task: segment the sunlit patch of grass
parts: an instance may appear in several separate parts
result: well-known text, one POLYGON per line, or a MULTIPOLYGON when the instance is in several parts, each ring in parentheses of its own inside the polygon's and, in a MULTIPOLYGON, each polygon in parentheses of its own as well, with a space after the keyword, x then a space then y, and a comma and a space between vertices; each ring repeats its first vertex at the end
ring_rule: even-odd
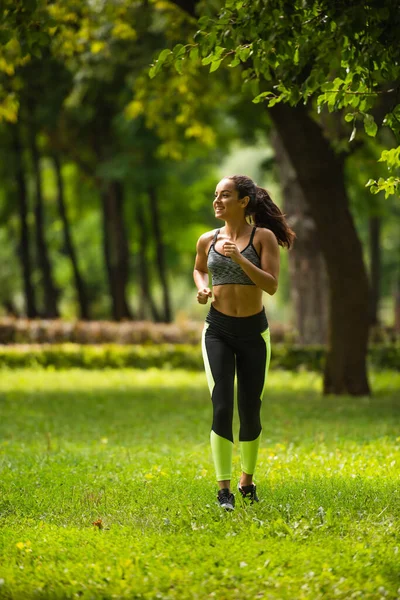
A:
MULTIPOLYGON (((1 407, 0 432, 0 598, 166 598, 262 598, 274 600, 350 598, 389 599, 400 598, 400 554, 399 550, 400 484, 400 375, 396 373, 371 373, 374 396, 361 398, 321 396, 321 377, 314 373, 270 372, 262 409, 263 433, 256 476, 261 503, 253 506, 243 505, 238 497, 234 513, 221 512, 215 501, 216 487, 208 440, 211 418, 211 406, 204 374, 179 371, 59 371, 24 370, 3 372, 0 381, 1 407)), ((234 459, 234 487, 241 468, 236 445, 234 459)))

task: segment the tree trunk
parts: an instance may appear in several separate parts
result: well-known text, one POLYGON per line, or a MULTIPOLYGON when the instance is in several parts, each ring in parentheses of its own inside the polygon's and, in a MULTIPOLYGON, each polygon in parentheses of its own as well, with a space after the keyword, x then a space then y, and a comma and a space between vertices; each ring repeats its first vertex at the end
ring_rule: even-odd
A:
POLYGON ((343 162, 333 151, 329 143, 324 137, 321 129, 308 114, 304 106, 293 107, 283 104, 278 104, 269 111, 272 119, 297 175, 297 179, 310 207, 318 231, 321 249, 325 258, 329 279, 330 301, 328 340, 328 352, 324 375, 324 393, 361 395, 370 394, 366 368, 366 359, 369 323, 369 286, 360 243, 349 208, 348 199, 344 185, 343 162))
POLYGON ((39 151, 37 145, 35 128, 31 125, 30 132, 30 148, 31 152, 35 183, 35 207, 34 211, 35 215, 36 247, 38 263, 43 277, 44 295, 44 316, 48 318, 55 318, 59 316, 57 301, 58 292, 55 286, 52 274, 52 269, 49 254, 45 237, 45 232, 44 213, 39 151))
POLYGON ((102 192, 103 214, 103 243, 105 259, 109 283, 109 287, 112 300, 112 308, 113 318, 118 321, 124 319, 128 319, 132 317, 126 297, 126 292, 129 276, 129 251, 123 218, 123 188, 121 183, 117 181, 111 181, 106 184, 102 192))
POLYGON ((381 251, 380 244, 381 222, 381 217, 377 216, 369 217, 369 237, 370 259, 370 324, 373 326, 379 325, 379 309, 380 293, 381 271, 381 251))
POLYGON ((147 246, 147 235, 145 218, 144 217, 143 208, 139 202, 137 206, 136 217, 137 215, 137 221, 140 233, 139 254, 139 265, 141 289, 141 306, 140 310, 142 318, 146 318, 146 310, 147 304, 150 309, 152 317, 156 322, 161 322, 161 317, 152 297, 147 265, 148 265, 146 254, 147 246))
POLYGON ((156 190, 154 186, 149 186, 148 192, 150 201, 150 208, 156 244, 156 249, 157 267, 162 287, 163 293, 164 317, 165 322, 170 322, 172 317, 171 312, 170 296, 167 279, 166 272, 165 256, 164 245, 162 240, 162 236, 157 194, 156 190))
POLYGON ((294 320, 298 335, 298 341, 302 344, 327 344, 328 304, 328 279, 324 259, 321 252, 315 223, 301 188, 297 180, 295 172, 278 134, 274 132, 271 139, 275 154, 283 195, 283 211, 287 216, 288 222, 296 234, 295 243, 288 256, 289 264, 291 298, 294 309, 294 320))
POLYGON ((75 249, 72 239, 69 222, 66 209, 64 194, 64 186, 61 171, 61 167, 59 159, 57 155, 53 155, 53 159, 57 183, 57 199, 59 211, 63 225, 64 241, 66 251, 71 261, 80 310, 80 317, 85 320, 89 319, 89 312, 88 301, 85 288, 82 277, 80 272, 75 249))
POLYGON ((28 200, 23 162, 22 150, 19 131, 19 124, 12 126, 13 134, 13 142, 15 157, 15 165, 18 201, 18 206, 20 222, 20 242, 18 255, 19 255, 21 262, 23 276, 26 313, 28 318, 34 318, 38 316, 36 305, 34 289, 32 282, 32 264, 30 254, 30 234, 28 224, 28 200))

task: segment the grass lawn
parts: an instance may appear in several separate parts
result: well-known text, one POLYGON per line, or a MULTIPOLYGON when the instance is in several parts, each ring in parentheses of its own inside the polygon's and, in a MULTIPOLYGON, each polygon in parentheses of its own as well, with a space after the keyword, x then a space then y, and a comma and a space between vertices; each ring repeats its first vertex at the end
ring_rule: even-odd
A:
MULTIPOLYGON (((204 374, 175 371, 81 371, 20 370, 0 372, 0 598, 165 599, 326 599, 400 599, 400 373, 371 373, 373 398, 321 397, 321 376, 310 373, 271 372, 263 402, 263 435, 256 478, 261 503, 250 507, 238 501, 234 513, 223 513, 216 503, 216 486, 209 445, 211 406, 204 374)), ((240 470, 237 444, 234 457, 234 487, 240 470)))

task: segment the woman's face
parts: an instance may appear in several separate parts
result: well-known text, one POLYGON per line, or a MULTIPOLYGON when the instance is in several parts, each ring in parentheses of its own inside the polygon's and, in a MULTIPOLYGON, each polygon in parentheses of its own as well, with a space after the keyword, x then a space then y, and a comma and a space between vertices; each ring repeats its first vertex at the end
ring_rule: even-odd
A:
POLYGON ((249 200, 248 196, 240 199, 233 180, 224 177, 218 184, 216 188, 214 201, 213 204, 216 218, 219 218, 223 220, 227 220, 227 218, 237 217, 238 215, 242 214, 245 207, 249 200))

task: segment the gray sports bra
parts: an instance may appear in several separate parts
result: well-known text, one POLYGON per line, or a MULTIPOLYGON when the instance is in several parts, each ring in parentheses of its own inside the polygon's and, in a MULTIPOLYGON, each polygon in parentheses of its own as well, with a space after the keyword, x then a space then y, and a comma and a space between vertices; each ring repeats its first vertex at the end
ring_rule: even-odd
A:
MULTIPOLYGON (((238 284, 243 285, 255 285, 243 270, 240 265, 231 260, 231 258, 219 253, 215 248, 216 243, 220 229, 218 229, 215 234, 208 253, 207 266, 212 276, 212 285, 238 284)), ((249 243, 241 252, 242 255, 258 267, 261 268, 261 260, 253 245, 253 240, 256 229, 254 226, 249 243)))

